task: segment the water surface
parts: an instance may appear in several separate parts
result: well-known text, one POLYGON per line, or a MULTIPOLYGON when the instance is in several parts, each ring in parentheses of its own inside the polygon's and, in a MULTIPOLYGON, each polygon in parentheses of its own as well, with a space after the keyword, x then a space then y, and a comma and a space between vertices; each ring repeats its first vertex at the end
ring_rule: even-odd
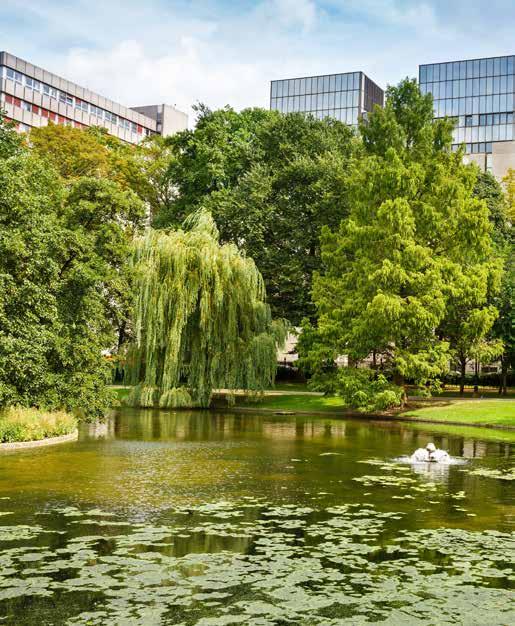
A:
POLYGON ((104 427, 83 427, 78 443, 0 454, 0 624, 173 624, 210 626, 226 624, 353 624, 515 624, 513 599, 514 519, 513 444, 451 434, 421 425, 317 418, 199 412, 136 411, 125 409, 116 413, 104 427), (415 467, 394 461, 430 441, 469 461, 464 465, 415 467))

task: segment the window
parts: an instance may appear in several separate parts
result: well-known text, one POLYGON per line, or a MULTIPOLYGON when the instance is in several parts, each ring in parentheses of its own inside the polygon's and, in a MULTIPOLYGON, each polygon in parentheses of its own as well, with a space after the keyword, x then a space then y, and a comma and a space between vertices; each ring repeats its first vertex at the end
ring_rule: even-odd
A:
POLYGON ((21 104, 21 108, 26 111, 31 111, 31 107, 30 103, 22 101, 21 104))
POLYGON ((57 98, 58 94, 56 89, 51 87, 48 85, 44 84, 43 87, 43 93, 48 96, 53 98, 57 98))
POLYGON ((7 78, 11 79, 20 84, 22 84, 23 80, 23 76, 21 73, 14 70, 10 68, 7 68, 7 78))

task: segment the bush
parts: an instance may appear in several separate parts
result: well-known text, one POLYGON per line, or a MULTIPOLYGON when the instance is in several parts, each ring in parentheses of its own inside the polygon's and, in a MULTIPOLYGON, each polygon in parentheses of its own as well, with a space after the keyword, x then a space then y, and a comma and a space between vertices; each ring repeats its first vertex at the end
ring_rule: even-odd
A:
POLYGON ((17 406, 7 408, 0 413, 0 443, 43 440, 42 439, 64 435, 72 433, 77 427, 77 419, 72 415, 62 411, 46 411, 34 408, 25 408, 17 406))
POLYGON ((383 374, 379 374, 373 370, 363 368, 343 367, 338 370, 334 383, 334 388, 349 407, 364 411, 381 411, 401 406, 404 392, 402 388, 389 382, 383 374))

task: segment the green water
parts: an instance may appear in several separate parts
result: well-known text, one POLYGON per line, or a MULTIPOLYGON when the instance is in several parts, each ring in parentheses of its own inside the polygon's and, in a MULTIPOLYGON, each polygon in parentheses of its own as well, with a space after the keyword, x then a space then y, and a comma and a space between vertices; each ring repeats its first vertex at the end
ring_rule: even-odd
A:
POLYGON ((515 484, 512 478, 514 446, 506 442, 484 441, 404 424, 282 416, 122 410, 103 428, 84 427, 78 443, 0 454, 0 624, 106 624, 129 625, 180 624, 325 625, 348 624, 432 625, 449 624, 506 625, 515 623, 513 588, 515 484), (456 456, 470 459, 463 466, 417 468, 395 461, 430 440, 456 456))

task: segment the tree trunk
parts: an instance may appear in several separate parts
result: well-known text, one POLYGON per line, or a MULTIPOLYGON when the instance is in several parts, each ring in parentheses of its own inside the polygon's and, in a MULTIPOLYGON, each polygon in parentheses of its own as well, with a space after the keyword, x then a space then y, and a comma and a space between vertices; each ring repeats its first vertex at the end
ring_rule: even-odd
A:
POLYGON ((405 383, 405 379, 403 375, 397 372, 395 372, 393 378, 393 380, 394 384, 395 384, 403 389, 402 400, 402 406, 405 406, 407 403, 407 396, 405 383))
POLYGON ((501 380, 500 391, 505 397, 507 394, 507 369, 508 371, 507 361, 503 358, 501 362, 502 363, 501 380))
POLYGON ((464 392, 466 373, 466 363, 467 363, 466 359, 460 358, 460 392, 459 390, 460 396, 464 396, 464 392))

